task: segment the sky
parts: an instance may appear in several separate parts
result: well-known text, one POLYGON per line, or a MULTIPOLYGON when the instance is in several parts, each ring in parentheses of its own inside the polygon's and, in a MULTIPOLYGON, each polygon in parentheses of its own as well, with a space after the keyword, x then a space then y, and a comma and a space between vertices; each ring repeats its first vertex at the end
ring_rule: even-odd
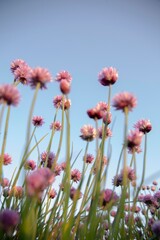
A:
MULTIPOLYGON (((160 86, 159 72, 160 66, 160 1, 158 0, 85 0, 77 1, 79 0, 30 0, 26 1, 18 0, 11 1, 7 0, 0 0, 0 83, 10 83, 14 80, 10 70, 10 63, 17 58, 25 60, 32 67, 38 66, 47 68, 54 78, 59 71, 66 70, 70 72, 73 78, 71 92, 69 96, 72 102, 72 106, 70 111, 71 127, 71 142, 73 142, 73 150, 75 156, 82 149, 83 154, 85 146, 85 142, 80 139, 80 128, 85 124, 94 124, 93 120, 88 118, 86 111, 90 108, 94 107, 99 101, 107 101, 108 88, 101 86, 98 80, 98 73, 105 67, 113 66, 118 70, 119 76, 118 80, 112 89, 112 97, 116 94, 125 91, 133 93, 138 98, 138 105, 129 115, 129 129, 132 129, 134 123, 143 118, 151 121, 153 129, 148 136, 146 179, 160 169, 160 115, 158 99, 160 86)), ((8 140, 6 150, 13 158, 13 164, 5 168, 5 172, 10 175, 13 170, 18 164, 21 156, 25 141, 26 129, 29 108, 33 97, 33 91, 28 87, 20 85, 18 87, 21 94, 21 101, 18 107, 12 108, 9 129, 8 140)), ((61 94, 57 83, 54 82, 48 85, 48 89, 39 92, 38 98, 35 106, 34 115, 40 115, 44 117, 45 124, 41 129, 37 129, 36 137, 39 138, 49 131, 49 126, 53 119, 55 110, 52 102, 54 97, 61 94)), ((112 114, 115 121, 111 142, 112 146, 112 154, 111 163, 109 169, 109 184, 111 183, 111 179, 114 175, 123 140, 123 127, 124 117, 121 112, 115 111, 112 107, 112 114)), ((143 156, 143 152, 137 156, 137 166, 139 167, 138 178, 140 179, 142 168, 143 156)), ((55 152, 59 135, 57 132, 51 149, 55 152)), ((95 155, 95 144, 93 141, 89 147, 89 152, 95 155)), ((40 146, 40 151, 44 152, 48 141, 46 139, 40 146)), ((60 162, 64 160, 65 156, 65 145, 61 151, 60 162)), ((76 164, 77 168, 81 168, 82 164, 82 154, 76 164)))

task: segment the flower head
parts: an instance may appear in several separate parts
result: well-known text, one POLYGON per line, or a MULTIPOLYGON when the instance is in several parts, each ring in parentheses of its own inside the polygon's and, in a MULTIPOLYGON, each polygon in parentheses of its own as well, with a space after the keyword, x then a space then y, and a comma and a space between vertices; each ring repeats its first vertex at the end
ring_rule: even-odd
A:
POLYGON ((71 179, 75 182, 76 182, 80 181, 81 177, 81 172, 77 169, 75 169, 71 171, 71 179))
POLYGON ((17 59, 13 61, 12 60, 10 67, 12 73, 14 74, 15 71, 21 66, 27 65, 25 61, 21 59, 17 59))
POLYGON ((100 119, 102 118, 104 114, 106 114, 108 107, 107 103, 103 102, 99 102, 95 107, 88 110, 87 111, 88 116, 93 119, 100 119))
POLYGON ((80 136, 83 140, 88 141, 92 141, 96 136, 96 129, 92 127, 94 126, 89 125, 85 125, 81 128, 80 132, 81 130, 81 135, 80 136))
POLYGON ((47 159, 47 167, 50 168, 51 168, 55 159, 55 154, 52 152, 47 153, 46 151, 42 153, 41 156, 41 161, 42 159, 41 163, 44 165, 47 159))
MULTIPOLYGON (((6 165, 11 164, 12 160, 12 158, 9 154, 5 153, 2 159, 3 159, 3 164, 6 165)), ((1 159, 1 154, 0 157, 1 159)))
POLYGON ((32 171, 36 168, 36 164, 34 160, 27 160, 25 163, 24 168, 27 170, 32 170, 32 171))
POLYGON ((62 126, 60 122, 58 121, 56 121, 52 123, 51 122, 50 129, 54 129, 56 131, 60 131, 62 128, 62 126))
POLYGON ((56 76, 56 81, 61 82, 63 80, 65 80, 70 83, 72 81, 72 77, 68 71, 63 71, 59 72, 56 76))
POLYGON ((107 206, 107 204, 115 204, 119 198, 117 194, 112 190, 111 189, 107 189, 102 191, 101 190, 100 199, 101 202, 103 207, 107 206))
POLYGON ((99 82, 104 86, 107 86, 112 85, 117 81, 118 77, 118 73, 116 69, 112 67, 106 68, 107 67, 103 68, 101 72, 99 73, 98 78, 99 82))
POLYGON ((78 198, 79 200, 82 196, 82 193, 77 189, 76 189, 73 187, 71 187, 70 192, 70 197, 73 201, 77 196, 78 198))
POLYGON ((145 134, 151 131, 152 130, 152 126, 150 122, 150 120, 149 120, 141 119, 143 120, 139 120, 134 126, 135 128, 139 130, 139 131, 144 133, 145 134))
POLYGON ((44 68, 38 67, 33 69, 32 69, 29 80, 30 85, 32 88, 36 88, 37 84, 40 84, 40 88, 42 89, 46 89, 46 84, 52 81, 52 77, 48 70, 44 68))
POLYGON ((158 220, 154 222, 151 227, 154 234, 159 238, 160 234, 160 220, 158 220))
POLYGON ((118 94, 113 98, 113 102, 112 104, 114 108, 115 106, 116 110, 120 110, 124 111, 126 107, 127 108, 128 108, 129 111, 133 111, 132 110, 137 104, 137 100, 134 96, 133 94, 127 92, 123 92, 123 93, 118 94))
POLYGON ((127 137, 127 146, 129 150, 129 151, 133 152, 134 149, 137 153, 138 152, 140 151, 140 146, 140 145, 142 141, 143 133, 136 129, 135 130, 131 130, 128 136, 127 137), (136 151, 138 150, 139 148, 139 151, 136 151))
POLYGON ((4 188, 9 186, 9 182, 11 182, 7 179, 9 178, 2 178, 1 183, 0 181, 0 185, 4 188))
POLYGON ((20 217, 17 211, 8 209, 6 209, 0 212, 0 229, 1 229, 6 233, 8 234, 12 232, 17 225, 18 225, 20 221, 20 217))
MULTIPOLYGON (((105 138, 113 136, 112 135, 112 130, 111 132, 110 128, 107 127, 105 135, 105 138)), ((99 139, 100 137, 102 139, 104 129, 101 127, 99 127, 98 132, 99 139)))
POLYGON ((43 125, 44 124, 44 120, 42 116, 34 116, 32 119, 32 124, 37 127, 39 127, 43 125))
POLYGON ((23 188, 20 186, 15 186, 10 190, 9 195, 17 198, 22 198, 23 194, 23 188))
POLYGON ((49 198, 54 199, 57 194, 56 190, 55 189, 51 189, 48 194, 49 194, 49 198))
MULTIPOLYGON (((55 108, 59 108, 63 109, 63 96, 59 95, 61 96, 58 96, 54 97, 53 102, 55 108)), ((64 98, 64 110, 66 110, 70 108, 71 104, 71 100, 69 99, 64 98)))
POLYGON ((2 84, 4 85, 0 85, 0 104, 2 104, 7 103, 5 104, 10 105, 17 106, 19 103, 20 99, 20 95, 18 90, 14 85, 8 84, 2 84))
POLYGON ((85 158, 86 163, 91 164, 94 160, 94 156, 91 154, 87 154, 85 158))
POLYGON ((27 64, 21 64, 19 67, 18 66, 14 72, 14 77, 15 77, 14 81, 19 81, 23 84, 28 84, 28 81, 30 77, 31 69, 27 64))

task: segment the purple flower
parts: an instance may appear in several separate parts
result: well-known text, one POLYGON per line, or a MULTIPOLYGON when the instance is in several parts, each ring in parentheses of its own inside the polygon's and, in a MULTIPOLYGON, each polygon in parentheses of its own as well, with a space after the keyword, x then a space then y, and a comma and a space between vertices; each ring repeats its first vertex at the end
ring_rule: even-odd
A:
POLYGON ((107 86, 112 85, 117 81, 118 77, 118 73, 116 69, 112 67, 108 67, 110 68, 103 68, 101 72, 99 73, 98 78, 99 82, 104 86, 107 86))
POLYGON ((94 156, 91 154, 87 154, 85 158, 86 163, 91 164, 94 160, 94 156))
POLYGON ((113 104, 113 108, 114 106, 116 110, 120 110, 124 111, 126 107, 127 108, 128 108, 129 111, 133 111, 132 110, 137 104, 137 100, 134 96, 133 94, 126 92, 122 92, 124 93, 120 93, 116 95, 113 99, 112 106, 113 104))
POLYGON ((92 141, 96 136, 96 129, 92 127, 94 126, 89 125, 85 125, 81 128, 80 132, 81 130, 81 135, 80 136, 83 140, 88 141, 92 141))
POLYGON ((153 223, 151 227, 154 234, 159 238, 160 236, 160 220, 156 221, 153 223))
POLYGON ((79 200, 82 196, 82 193, 77 189, 76 189, 73 187, 71 187, 70 192, 70 197, 73 201, 76 196, 78 197, 79 200))
POLYGON ((113 185, 117 187, 120 186, 124 185, 123 184, 123 175, 121 174, 119 174, 115 176, 114 177, 112 181, 113 185))
POLYGON ((24 168, 27 170, 32 170, 32 171, 36 168, 36 164, 34 160, 27 160, 25 163, 24 168))
POLYGON ((47 166, 48 168, 52 168, 53 163, 55 159, 55 154, 52 152, 47 153, 46 151, 41 154, 41 158, 42 162, 41 162, 44 166, 47 159, 47 166))
POLYGON ((8 209, 6 209, 0 212, 0 229, 2 229, 5 233, 10 234, 19 223, 20 221, 20 217, 17 211, 12 210, 8 209))
POLYGON ((20 99, 20 95, 18 90, 14 85, 8 84, 2 84, 4 85, 0 85, 0 104, 4 104, 16 106, 19 104, 20 99))
POLYGON ((106 204, 114 204, 118 201, 119 197, 118 196, 114 191, 110 189, 108 189, 101 191, 100 198, 103 208, 104 207, 108 205, 106 204))
POLYGON ((77 169, 75 169, 71 171, 71 179, 75 182, 76 182, 80 181, 81 177, 81 172, 77 169))
POLYGON ((30 85, 32 88, 36 88, 37 84, 40 84, 40 88, 42 89, 46 89, 46 84, 52 81, 52 77, 48 70, 44 68, 38 67, 33 69, 32 69, 29 80, 30 85))
POLYGON ((44 120, 42 116, 34 116, 32 119, 32 124, 37 127, 39 127, 43 125, 44 124, 44 120))
POLYGON ((142 119, 143 120, 139 120, 134 126, 135 128, 139 130, 139 131, 144 133, 145 134, 151 131, 152 130, 152 126, 150 122, 150 120, 146 120, 142 119))

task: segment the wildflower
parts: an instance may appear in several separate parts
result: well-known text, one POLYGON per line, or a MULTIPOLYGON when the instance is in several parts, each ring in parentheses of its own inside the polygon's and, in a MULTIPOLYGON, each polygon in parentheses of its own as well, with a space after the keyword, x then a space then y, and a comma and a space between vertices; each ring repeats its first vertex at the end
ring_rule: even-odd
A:
POLYGON ((119 174, 115 176, 114 177, 112 181, 113 185, 117 187, 120 186, 122 186, 123 182, 123 175, 121 174, 119 174))
POLYGON ((81 130, 81 135, 80 136, 83 140, 88 141, 92 141, 96 136, 96 129, 94 128, 90 125, 85 125, 81 128, 80 132, 81 130))
POLYGON ((140 150, 140 145, 142 141, 143 133, 136 129, 135 130, 131 130, 129 135, 127 137, 127 146, 130 152, 131 150, 131 152, 134 151, 139 152, 140 150))
POLYGON ((148 206, 149 206, 153 204, 154 204, 155 200, 153 196, 151 194, 147 194, 143 196, 143 202, 148 206))
POLYGON ((160 234, 160 220, 158 220, 154 222, 151 227, 154 234, 159 238, 160 234))
POLYGON ((116 69, 112 67, 106 68, 107 67, 103 68, 101 72, 99 73, 98 78, 99 82, 104 86, 107 86, 112 85, 117 81, 118 77, 118 73, 116 69))
POLYGON ((56 189, 52 189, 50 190, 48 196, 49 194, 49 198, 54 199, 57 194, 58 193, 54 190, 56 189))
POLYGON ((34 160, 27 160, 24 165, 24 168, 27 170, 32 170, 32 171, 36 168, 36 164, 34 160))
MULTIPOLYGON (((61 96, 56 96, 55 98, 54 96, 53 103, 55 108, 59 108, 63 109, 63 97, 61 96)), ((69 99, 64 98, 64 110, 66 110, 70 108, 71 104, 71 100, 69 99)))
POLYGON ((66 168, 66 162, 62 162, 61 165, 61 169, 64 171, 66 168))
MULTIPOLYGON (((3 164, 6 165, 11 164, 12 160, 12 158, 9 154, 5 153, 2 159, 3 159, 3 164)), ((1 159, 1 154, 0 157, 1 159)))
POLYGON ((61 80, 60 83, 60 89, 63 94, 69 94, 71 87, 70 81, 69 83, 67 80, 61 80))
POLYGON ((41 161, 42 159, 41 163, 44 165, 47 159, 47 167, 50 168, 51 168, 55 159, 55 154, 52 152, 47 153, 46 151, 42 153, 41 156, 41 161))
POLYGON ((112 104, 114 108, 115 106, 116 110, 120 110, 124 111, 126 107, 127 108, 128 108, 129 111, 133 111, 131 110, 137 105, 137 101, 133 94, 127 92, 123 92, 123 93, 118 94, 113 98, 113 102, 112 104))
POLYGON ((141 209, 139 206, 131 206, 131 211, 135 211, 133 212, 138 213, 142 210, 141 209))
POLYGON ((152 130, 152 126, 150 122, 150 120, 146 120, 142 119, 143 120, 140 120, 133 126, 141 132, 145 134, 151 131, 152 130))
POLYGON ((81 177, 81 172, 77 169, 75 169, 71 171, 71 179, 75 182, 76 182, 80 181, 81 177))
POLYGON ((116 203, 119 198, 117 194, 113 191, 111 189, 108 189, 101 191, 100 196, 100 201, 103 207, 108 206, 106 205, 110 204, 112 205, 116 203))
POLYGON ((76 197, 77 196, 79 200, 82 196, 82 193, 77 189, 76 189, 73 187, 71 187, 70 192, 70 197, 73 201, 76 197))
POLYGON ((12 196, 13 196, 17 198, 22 198, 23 194, 23 188, 20 186, 15 186, 10 190, 9 195, 12 196))
POLYGON ((103 114, 103 122, 104 124, 109 125, 110 124, 112 120, 112 116, 110 112, 107 112, 103 114))
POLYGON ((93 108, 88 110, 87 111, 88 116, 93 119, 101 119, 106 112, 107 112, 108 108, 108 107, 107 103, 103 102, 99 102, 96 106, 96 107, 93 108))
POLYGON ((2 188, 8 187, 9 186, 9 182, 8 178, 2 178, 0 185, 2 186, 2 188))
POLYGON ((60 131, 62 128, 62 126, 60 122, 58 121, 56 121, 52 123, 51 122, 50 129, 54 129, 56 131, 60 131))
POLYGON ((56 164, 54 168, 54 172, 55 176, 59 176, 62 170, 61 165, 57 164, 56 164))
POLYGON ((56 76, 56 81, 61 82, 62 80, 66 80, 69 84, 72 80, 72 77, 68 71, 63 71, 59 72, 56 76))
POLYGON ((32 88, 36 88, 37 84, 40 84, 40 88, 42 89, 46 89, 46 84, 52 81, 52 77, 48 70, 44 68, 38 67, 33 69, 32 69, 29 80, 30 85, 32 88))
POLYGON ((34 116, 32 119, 32 124, 37 127, 39 127, 43 125, 44 124, 44 120, 42 116, 34 116))
POLYGON ((153 196, 156 201, 160 203, 160 191, 158 191, 153 195, 155 196, 153 196))
POLYGON ((15 77, 14 81, 19 81, 23 84, 28 84, 28 81, 30 77, 31 69, 27 64, 21 64, 14 72, 14 77, 15 77))
POLYGON ((26 177, 26 186, 28 195, 32 197, 35 196, 41 196, 41 195, 45 189, 46 188, 54 181, 54 175, 52 171, 48 168, 39 168, 26 177))
POLYGON ((12 73, 14 74, 14 73, 17 69, 18 68, 21 66, 27 65, 25 61, 21 59, 17 59, 13 61, 12 60, 10 67, 12 73))
POLYGON ((90 164, 91 163, 94 161, 94 156, 91 154, 87 154, 84 158, 86 163, 90 164))
MULTIPOLYGON (((111 132, 110 128, 107 127, 105 135, 105 138, 110 137, 112 136, 112 132, 111 132)), ((103 132, 104 130, 101 126, 98 130, 98 134, 99 138, 103 139, 102 138, 103 136, 103 132)))
POLYGON ((158 182, 155 180, 151 183, 156 186, 158 185, 158 182))
POLYGON ((6 209, 0 212, 0 229, 9 235, 10 234, 14 231, 15 227, 19 224, 20 220, 20 217, 18 212, 14 210, 6 209))
MULTIPOLYGON (((136 180, 136 175, 135 170, 128 166, 126 168, 126 173, 127 171, 126 175, 128 179, 128 180, 132 181, 136 180)), ((122 169, 121 172, 122 176, 124 176, 124 169, 122 169)))
POLYGON ((4 104, 16 106, 19 104, 20 99, 20 95, 18 90, 14 85, 8 84, 2 84, 4 85, 0 85, 0 104, 4 104))

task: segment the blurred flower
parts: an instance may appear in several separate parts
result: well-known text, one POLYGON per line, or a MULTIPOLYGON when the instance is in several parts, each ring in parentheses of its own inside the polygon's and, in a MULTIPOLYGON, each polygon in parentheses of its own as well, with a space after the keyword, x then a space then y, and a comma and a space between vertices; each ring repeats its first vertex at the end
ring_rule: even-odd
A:
POLYGON ((19 81, 23 84, 28 84, 28 81, 30 77, 31 72, 31 68, 26 64, 21 64, 14 72, 14 81, 19 81))
POLYGON ((10 67, 12 73, 16 72, 14 71, 18 69, 16 68, 19 68, 21 66, 27 65, 27 64, 24 60, 20 59, 15 59, 17 60, 12 61, 10 67))
POLYGON ((12 210, 8 209, 6 209, 0 212, 0 229, 6 233, 10 235, 14 230, 17 225, 18 225, 20 221, 20 217, 17 211, 12 210))
POLYGON ((59 72, 56 76, 56 81, 62 82, 60 81, 65 80, 70 83, 72 81, 72 77, 68 71, 63 71, 59 72))
POLYGON ((135 130, 131 130, 128 136, 127 137, 127 146, 130 152, 131 150, 131 152, 134 151, 139 152, 140 150, 140 145, 142 141, 143 133, 136 129, 135 130))
POLYGON ((54 176, 53 172, 48 168, 39 168, 26 177, 26 189, 29 196, 31 197, 35 196, 40 197, 43 192, 49 185, 53 183, 55 177, 54 176))
POLYGON ((94 161, 94 156, 91 154, 87 154, 84 159, 85 159, 86 163, 90 164, 91 163, 94 161))
POLYGON ((109 125, 111 123, 112 119, 112 114, 109 112, 107 112, 103 114, 103 122, 107 125, 109 125))
POLYGON ((56 164, 53 170, 55 175, 55 176, 59 176, 62 170, 61 165, 57 164, 56 164))
POLYGON ((131 110, 137 105, 137 101, 133 94, 126 92, 122 92, 124 93, 120 93, 116 95, 115 96, 113 99, 112 105, 117 109, 115 110, 120 110, 124 111, 126 107, 127 108, 128 108, 129 111, 133 111, 131 110))
POLYGON ((114 204, 118 201, 119 197, 118 196, 115 192, 110 189, 106 189, 106 190, 101 191, 100 196, 100 202, 101 202, 103 207, 107 206, 109 204, 113 205, 114 204))
POLYGON ((110 68, 103 68, 101 72, 99 73, 98 78, 99 82, 104 86, 107 86, 112 85, 117 81, 118 77, 118 73, 116 69, 112 67, 108 67, 110 68))
POLYGON ((10 182, 8 179, 9 178, 2 178, 1 181, 0 186, 1 184, 2 188, 8 187, 10 182))
POLYGON ((34 170, 36 168, 36 164, 34 160, 27 160, 24 165, 24 168, 27 170, 34 170))
POLYGON ((5 104, 10 105, 17 106, 19 103, 20 99, 20 95, 18 90, 14 85, 8 84, 2 84, 4 85, 0 85, 0 104, 2 104, 7 103, 5 104))
MULTIPOLYGON (((59 96, 54 97, 53 102, 55 108, 59 108, 63 109, 63 102, 62 101, 63 97, 61 95, 59 96)), ((64 98, 64 110, 66 110, 70 108, 71 104, 71 100, 69 99, 64 98)))
POLYGON ((156 238, 157 236, 159 240, 160 234, 160 220, 158 220, 154 222, 151 227, 153 232, 156 236, 156 238))
POLYGON ((51 189, 49 192, 49 198, 54 199, 57 194, 58 193, 54 190, 56 189, 51 189))
POLYGON ((87 113, 90 118, 95 119, 100 119, 102 118, 105 113, 106 115, 106 113, 108 109, 108 104, 104 102, 99 102, 94 108, 87 110, 87 113))
POLYGON ((80 181, 81 177, 81 172, 77 169, 73 169, 75 170, 71 170, 71 180, 74 180, 72 181, 76 182, 80 181))
MULTIPOLYGON (((128 179, 128 180, 132 181, 136 180, 136 175, 135 170, 128 166, 126 168, 126 173, 127 171, 126 175, 128 179)), ((121 172, 122 176, 124 176, 124 169, 122 169, 121 172)))
POLYGON ((153 196, 156 201, 160 203, 160 191, 158 191, 153 195, 155 196, 153 196))
POLYGON ((52 81, 52 77, 48 70, 44 68, 38 67, 33 69, 32 69, 29 80, 30 85, 32 88, 36 88, 37 84, 40 84, 40 88, 42 89, 46 89, 46 84, 52 81))
POLYGON ((69 83, 67 80, 61 80, 60 83, 60 89, 63 94, 69 94, 71 87, 70 81, 69 83))
MULTIPOLYGON (((5 153, 4 154, 4 155, 2 159, 3 159, 3 165, 6 165, 11 164, 12 160, 12 158, 9 154, 5 153)), ((0 157, 1 159, 1 154, 0 157)))
POLYGON ((20 186, 15 186, 10 190, 9 195, 17 198, 22 198, 23 194, 23 188, 20 186))
POLYGON ((79 199, 82 197, 82 193, 77 189, 76 189, 73 187, 71 187, 70 192, 70 197, 73 201, 76 196, 77 196, 78 200, 79 199))
POLYGON ((42 116, 34 116, 32 119, 32 124, 37 127, 39 127, 43 125, 44 124, 44 120, 42 116))
POLYGON ((41 162, 44 166, 46 161, 47 159, 47 167, 50 168, 51 168, 55 159, 55 154, 52 152, 47 153, 46 151, 42 153, 41 155, 41 159, 42 161, 41 162))
POLYGON ((156 186, 158 185, 158 182, 155 180, 151 183, 156 186))
POLYGON ((60 122, 58 121, 56 121, 52 123, 51 122, 50 129, 54 129, 56 131, 60 131, 62 128, 62 126, 60 122))
MULTIPOLYGON (((105 138, 113 136, 112 135, 112 130, 111 132, 110 128, 107 127, 106 129, 105 138)), ((99 127, 98 132, 99 139, 100 137, 102 140, 103 134, 104 129, 102 129, 102 127, 99 127)))
POLYGON ((155 200, 153 196, 151 194, 147 194, 143 196, 143 202, 148 206, 149 206, 153 204, 154 204, 155 200))
POLYGON ((150 122, 150 120, 146 120, 142 119, 143 120, 139 120, 134 126, 135 128, 139 130, 139 131, 144 133, 145 134, 151 131, 152 130, 152 126, 150 122))
POLYGON ((66 162, 62 162, 61 165, 61 169, 64 171, 66 168, 66 162))
POLYGON ((120 186, 122 186, 123 182, 123 175, 121 174, 119 174, 115 176, 114 177, 112 181, 113 185, 117 187, 120 186))
POLYGON ((81 135, 80 136, 83 140, 88 141, 92 141, 96 136, 96 129, 92 127, 94 126, 89 125, 85 125, 81 128, 80 132, 81 130, 81 135))

